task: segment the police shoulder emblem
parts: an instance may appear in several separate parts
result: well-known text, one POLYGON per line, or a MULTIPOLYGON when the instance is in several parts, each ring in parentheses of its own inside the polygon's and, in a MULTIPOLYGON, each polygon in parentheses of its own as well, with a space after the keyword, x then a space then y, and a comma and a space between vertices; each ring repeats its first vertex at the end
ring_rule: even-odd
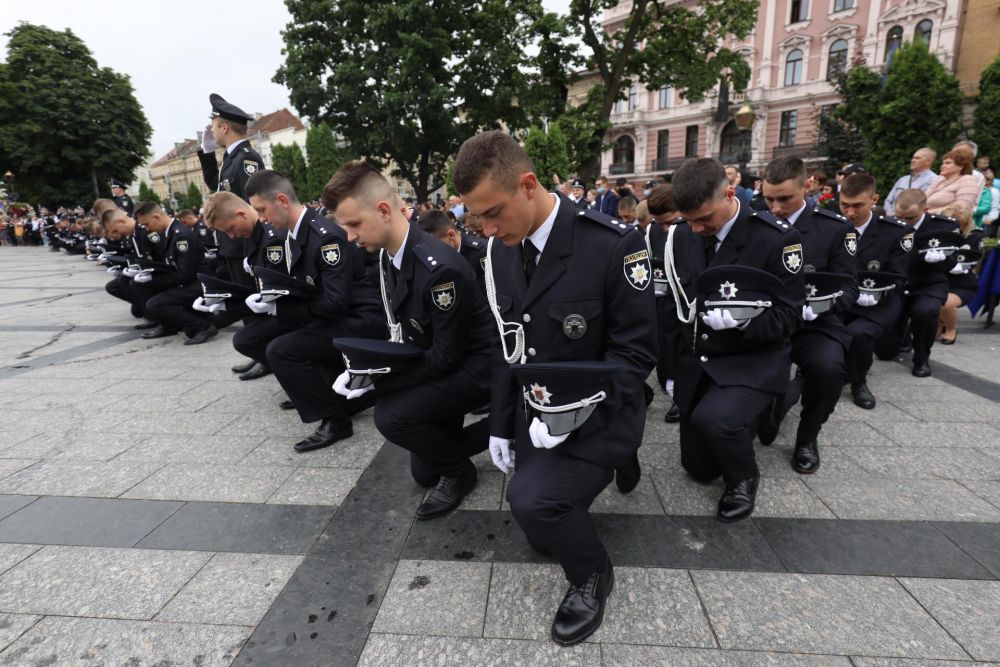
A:
POLYGON ((245 173, 249 176, 251 176, 257 172, 259 167, 257 161, 248 159, 245 159, 243 163, 243 169, 245 173))
POLYGON ((323 260, 329 265, 333 266, 337 264, 341 257, 339 246, 339 244, 335 243, 322 246, 320 249, 323 260))
POLYGON ((901 246, 904 251, 908 252, 912 250, 914 241, 914 236, 912 232, 906 234, 901 238, 900 243, 901 246))
POLYGON ((624 259, 623 268, 626 279, 629 284, 636 289, 642 291, 648 286, 652 272, 647 250, 641 250, 641 251, 628 255, 624 259))
POLYGON ((791 273, 796 273, 800 270, 802 263, 802 248, 801 244, 792 244, 784 247, 782 251, 782 262, 785 268, 791 273))
POLYGON ((275 245, 266 247, 266 257, 268 261, 273 264, 277 264, 281 262, 283 258, 283 247, 279 245, 275 245))
POLYGON ((857 251, 858 244, 857 233, 853 231, 845 234, 845 248, 850 255, 855 255, 857 251))
POLYGON ((187 240, 177 240, 176 247, 177 251, 182 253, 187 252, 189 246, 187 240))
POLYGON ((586 319, 580 314, 574 313, 566 316, 563 321, 562 325, 564 333, 568 338, 576 340, 582 338, 585 334, 588 327, 586 319))
POLYGON ((437 285, 431 288, 431 295, 433 304, 440 310, 447 311, 453 307, 457 297, 454 281, 437 285))
POLYGON ((206 236, 207 234, 207 229, 205 228, 199 228, 199 234, 202 236, 206 236))
POLYGON ((152 243, 157 244, 161 241, 159 234, 156 232, 151 232, 147 234, 147 239, 152 243))

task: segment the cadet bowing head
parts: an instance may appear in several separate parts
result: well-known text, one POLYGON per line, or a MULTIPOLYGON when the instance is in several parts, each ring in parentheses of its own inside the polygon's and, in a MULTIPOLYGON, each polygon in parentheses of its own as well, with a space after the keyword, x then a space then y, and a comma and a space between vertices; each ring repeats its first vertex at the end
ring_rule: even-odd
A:
POLYGON ((665 228, 681 219, 681 216, 674 201, 673 190, 672 184, 661 184, 653 189, 646 201, 653 221, 665 228))
POLYGON ((197 215, 190 209, 182 209, 177 214, 177 218, 184 224, 189 227, 193 227, 197 223, 198 219, 197 215))
POLYGON ((322 202, 335 215, 338 224, 347 234, 350 241, 371 252, 386 248, 393 254, 398 243, 402 242, 409 228, 409 223, 403 212, 402 201, 385 177, 361 159, 342 165, 323 189, 322 202))
POLYGON ((911 225, 917 224, 923 216, 927 209, 927 200, 925 192, 919 189, 906 189, 901 192, 896 202, 895 213, 895 217, 911 225))
POLYGON ((435 209, 428 212, 420 216, 419 220, 419 224, 422 230, 431 234, 452 247, 458 252, 462 247, 461 234, 455 224, 446 212, 435 209))
POLYGON ((281 229, 290 229, 294 227, 303 211, 303 207, 290 180, 281 172, 266 169, 258 171, 247 180, 245 191, 251 205, 261 221, 281 229))
POLYGON ((471 216, 482 225, 483 233, 489 237, 495 237, 508 246, 516 245, 542 225, 555 204, 553 198, 540 183, 534 171, 533 163, 522 147, 508 134, 502 131, 490 131, 477 134, 464 142, 456 158, 454 170, 454 185, 465 200, 467 220, 471 216))
POLYGON ((770 212, 779 217, 786 219, 805 205, 807 171, 803 161, 796 157, 773 159, 765 168, 762 191, 766 203, 770 212))
POLYGON ((735 195, 735 188, 730 184, 722 163, 713 158, 688 159, 674 174, 672 181, 673 193, 675 205, 695 233, 713 235, 738 213, 739 202, 735 195))
POLYGON ((256 211, 245 201, 234 193, 226 191, 221 191, 210 195, 206 200, 203 211, 206 226, 211 229, 221 231, 231 238, 250 238, 258 218, 256 211))
POLYGON ((855 172, 845 177, 840 185, 839 204, 842 214, 857 227, 863 226, 870 219, 872 210, 879 200, 876 190, 876 180, 867 172, 855 172))
POLYGON ((92 206, 92 210, 95 216, 100 219, 104 212, 113 209, 117 208, 117 204, 113 200, 106 198, 100 198, 95 200, 92 206))

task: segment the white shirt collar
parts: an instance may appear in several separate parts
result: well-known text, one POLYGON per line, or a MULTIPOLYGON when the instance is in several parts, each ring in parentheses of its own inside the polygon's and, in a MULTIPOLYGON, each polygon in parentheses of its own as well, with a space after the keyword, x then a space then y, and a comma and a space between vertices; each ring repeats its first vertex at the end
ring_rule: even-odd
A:
POLYGON ((789 224, 793 226, 797 220, 806 208, 807 204, 804 202, 802 206, 797 211, 792 214, 786 219, 789 224))
POLYGON ((873 219, 874 215, 874 211, 870 211, 869 217, 867 221, 862 225, 856 228, 857 233, 859 238, 863 235, 865 231, 873 219))
POLYGON ((390 255, 390 260, 392 264, 397 270, 402 271, 403 254, 410 229, 408 224, 407 232, 396 255, 390 255))
POLYGON ((560 198, 553 194, 549 193, 555 201, 555 205, 549 215, 542 224, 535 232, 528 236, 526 240, 530 240, 533 245, 538 249, 538 254, 536 257, 536 265, 539 260, 552 230, 560 205, 560 198))
POLYGON ((736 199, 737 207, 735 215, 715 234, 716 242, 716 250, 720 247, 724 240, 727 236, 735 222, 739 216, 741 205, 739 199, 736 199))
POLYGON ((226 147, 226 151, 228 155, 232 155, 242 143, 249 140, 245 138, 237 141, 231 144, 226 147))
POLYGON ((293 227, 288 234, 289 237, 293 239, 297 239, 297 233, 299 229, 307 210, 305 206, 303 206, 302 211, 299 216, 297 221, 293 227))
POLYGON ((914 231, 915 231, 919 230, 922 224, 926 217, 926 211, 925 213, 921 215, 921 217, 913 226, 914 231))

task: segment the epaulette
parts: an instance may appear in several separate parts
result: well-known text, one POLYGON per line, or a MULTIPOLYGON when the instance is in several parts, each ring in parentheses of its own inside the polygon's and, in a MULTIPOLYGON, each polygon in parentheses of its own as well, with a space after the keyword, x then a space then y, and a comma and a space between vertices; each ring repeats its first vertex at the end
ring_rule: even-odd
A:
POLYGON ((440 266, 445 266, 437 259, 436 259, 434 251, 427 248, 422 244, 418 243, 411 248, 411 251, 419 261, 425 265, 429 270, 434 271, 440 266))
POLYGON ((755 211, 751 218, 756 219, 769 225, 783 234, 788 232, 793 227, 790 224, 767 211, 755 211))
POLYGON ((485 243, 467 234, 463 234, 461 238, 463 246, 464 245, 470 246, 477 249, 485 247, 485 243))
POLYGON ((937 219, 941 221, 953 224, 960 224, 956 218, 941 214, 934 214, 928 213, 929 217, 937 219))
POLYGON ((822 207, 818 207, 813 210, 813 214, 817 214, 842 223, 847 223, 849 222, 846 217, 829 209, 822 207))
POLYGON ((310 226, 320 234, 327 235, 332 233, 332 227, 335 225, 331 221, 325 218, 316 218, 310 221, 310 226))
POLYGON ((878 217, 878 221, 879 220, 886 223, 905 228, 909 228, 911 226, 906 222, 898 219, 892 216, 883 215, 878 217))
POLYGON ((580 210, 577 215, 582 217, 587 220, 593 221, 599 223, 605 228, 616 231, 618 234, 623 236, 630 231, 633 227, 628 224, 595 210, 580 210))

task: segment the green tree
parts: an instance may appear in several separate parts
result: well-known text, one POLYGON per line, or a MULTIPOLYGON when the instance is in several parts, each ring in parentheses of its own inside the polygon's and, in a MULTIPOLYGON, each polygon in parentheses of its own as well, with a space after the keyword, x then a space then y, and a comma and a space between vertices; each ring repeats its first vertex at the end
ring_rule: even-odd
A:
POLYGON ((330 127, 325 123, 318 123, 309 128, 306 139, 306 153, 308 157, 308 187, 307 192, 299 193, 303 201, 319 200, 325 185, 340 166, 346 162, 347 158, 337 145, 336 139, 330 127))
POLYGON ((548 125, 548 132, 538 126, 533 126, 528 130, 523 143, 525 150, 531 158, 537 174, 543 185, 550 188, 551 178, 557 174, 560 180, 566 180, 574 171, 570 161, 568 140, 561 128, 559 121, 554 121, 548 125))
POLYGON ((982 73, 979 84, 979 92, 974 117, 974 138, 979 146, 979 153, 994 158, 994 165, 1000 156, 1000 54, 982 73))
POLYGON ((289 145, 276 145, 272 147, 272 168, 286 175, 292 183, 297 194, 308 191, 308 169, 302 151, 296 143, 289 145))
POLYGON ((879 75, 866 66, 864 56, 858 55, 849 69, 837 76, 833 83, 842 101, 831 110, 817 110, 817 118, 820 140, 827 158, 825 168, 832 175, 845 164, 864 161, 868 151, 868 145, 861 127, 867 127, 873 114, 877 113, 880 102, 881 81, 879 75))
POLYGON ((525 127, 524 111, 516 101, 524 88, 527 58, 522 47, 528 40, 533 17, 540 15, 539 0, 397 0, 391 3, 375 3, 365 0, 284 0, 293 20, 283 30, 285 61, 273 79, 289 88, 293 105, 314 122, 324 121, 346 142, 350 155, 363 157, 379 169, 392 164, 394 176, 408 180, 421 200, 445 183, 446 163, 465 139, 481 129, 505 126, 512 129, 525 127))
POLYGON ((162 204, 160 197, 150 188, 144 180, 141 180, 139 187, 139 202, 152 201, 158 204, 162 204))
POLYGON ((43 26, 21 23, 6 34, 9 38, 6 63, 0 63, 0 162, 16 174, 19 193, 25 198, 51 207, 91 201, 96 195, 109 193, 108 182, 113 177, 127 182, 148 154, 151 129, 137 101, 129 77, 98 66, 87 46, 70 30, 59 32, 43 26))
POLYGON ((181 197, 179 205, 181 209, 189 209, 196 210, 201 207, 203 199, 201 192, 197 185, 193 181, 188 184, 186 193, 181 197))

